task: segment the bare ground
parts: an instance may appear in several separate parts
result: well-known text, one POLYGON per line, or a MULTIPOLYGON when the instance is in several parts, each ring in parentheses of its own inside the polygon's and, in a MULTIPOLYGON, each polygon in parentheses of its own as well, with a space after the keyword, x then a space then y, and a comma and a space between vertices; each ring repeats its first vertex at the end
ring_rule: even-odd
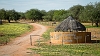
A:
MULTIPOLYGON (((35 30, 34 30, 30 33, 25 34, 24 36, 18 37, 9 43, 7 44, 9 45, 0 46, 0 56, 31 56, 29 54, 30 50, 26 49, 29 48, 34 47, 35 41, 40 38, 41 38, 41 36, 45 31, 46 31, 46 27, 43 26, 35 23, 31 23, 29 24, 33 26, 35 30), (40 36, 36 37, 37 36, 32 36, 32 43, 33 43, 31 47, 30 40, 30 35, 40 35, 40 36)), ((38 55, 33 55, 36 56, 40 56, 38 55)))

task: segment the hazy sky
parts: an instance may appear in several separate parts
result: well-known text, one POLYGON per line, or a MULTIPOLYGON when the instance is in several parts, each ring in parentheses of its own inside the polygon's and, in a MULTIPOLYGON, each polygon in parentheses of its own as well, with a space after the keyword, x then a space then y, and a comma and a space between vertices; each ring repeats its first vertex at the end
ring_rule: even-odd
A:
POLYGON ((20 12, 24 12, 28 10, 33 8, 41 10, 46 10, 47 11, 56 9, 55 10, 63 9, 67 9, 66 10, 73 6, 74 5, 78 5, 79 4, 84 6, 91 2, 96 3, 94 2, 99 2, 100 0, 0 0, 0 9, 4 8, 5 9, 7 10, 14 9, 19 12, 22 11, 20 12))

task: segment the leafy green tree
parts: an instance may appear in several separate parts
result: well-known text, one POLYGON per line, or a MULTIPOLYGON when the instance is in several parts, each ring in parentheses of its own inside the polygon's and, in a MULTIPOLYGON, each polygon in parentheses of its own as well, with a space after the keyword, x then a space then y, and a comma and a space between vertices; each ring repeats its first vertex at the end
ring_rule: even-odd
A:
POLYGON ((42 15, 43 16, 44 16, 48 13, 44 10, 40 10, 40 12, 42 15))
POLYGON ((38 19, 43 21, 44 18, 42 17, 44 16, 48 13, 44 10, 40 10, 39 13, 40 11, 40 19, 38 19))
POLYGON ((34 20, 35 21, 42 20, 42 16, 43 16, 41 12, 37 9, 32 9, 28 10, 25 14, 25 16, 27 19, 31 19, 33 21, 34 20))
POLYGON ((51 16, 50 15, 46 15, 46 16, 41 17, 44 18, 45 21, 51 21, 50 18, 51 20, 51 16))
POLYGON ((94 7, 92 4, 89 4, 85 6, 84 8, 85 9, 81 11, 83 12, 80 14, 80 20, 83 21, 92 21, 92 26, 93 24, 93 19, 94 7))
POLYGON ((25 13, 21 12, 18 12, 19 16, 20 14, 20 19, 27 19, 25 17, 25 13))
POLYGON ((46 13, 42 18, 44 18, 45 21, 52 21, 53 19, 54 11, 56 10, 51 10, 47 12, 46 13))
POLYGON ((41 19, 42 21, 45 20, 45 15, 48 13, 44 10, 40 10, 40 11, 42 18, 41 19))
POLYGON ((6 13, 6 18, 10 24, 11 19, 12 20, 18 21, 17 20, 19 19, 20 15, 18 14, 19 13, 14 10, 7 10, 6 13))
POLYGON ((94 21, 97 27, 98 27, 98 25, 100 21, 100 2, 97 3, 97 1, 94 6, 95 10, 94 8, 94 15, 93 13, 94 19, 94 21))
POLYGON ((87 21, 91 21, 92 23, 92 27, 94 22, 98 28, 98 24, 100 21, 100 9, 99 11, 100 7, 100 1, 99 3, 95 3, 94 5, 91 3, 90 3, 87 5, 86 5, 84 9, 80 15, 80 20, 87 21))
POLYGON ((76 5, 74 6, 69 9, 70 11, 70 12, 75 19, 79 19, 80 12, 81 13, 83 12, 81 12, 84 8, 84 6, 80 5, 76 5))
POLYGON ((6 18, 6 13, 5 9, 0 9, 0 25, 2 25, 2 20, 6 18))
POLYGON ((64 9, 60 10, 56 10, 54 11, 53 20, 60 21, 66 18, 67 16, 68 18, 68 14, 67 10, 62 10, 64 9))

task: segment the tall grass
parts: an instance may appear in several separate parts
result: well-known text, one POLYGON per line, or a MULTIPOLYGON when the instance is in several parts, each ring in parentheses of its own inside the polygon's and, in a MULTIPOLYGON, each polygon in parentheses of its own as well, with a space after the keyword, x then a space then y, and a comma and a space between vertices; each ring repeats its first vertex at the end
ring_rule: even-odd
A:
POLYGON ((17 23, 6 23, 8 24, 0 25, 0 34, 3 34, 3 36, 0 36, 0 43, 4 43, 13 38, 15 38, 19 36, 27 31, 30 31, 31 26, 27 24, 17 23))

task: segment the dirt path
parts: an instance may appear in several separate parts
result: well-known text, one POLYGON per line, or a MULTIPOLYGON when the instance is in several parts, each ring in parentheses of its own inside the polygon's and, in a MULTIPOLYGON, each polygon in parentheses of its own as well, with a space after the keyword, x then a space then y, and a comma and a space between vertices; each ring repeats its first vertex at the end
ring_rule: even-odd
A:
POLYGON ((28 56, 28 53, 26 53, 30 51, 26 48, 28 48, 33 47, 34 46, 34 42, 41 37, 35 37, 35 36, 31 38, 33 38, 32 41, 33 39, 32 43, 33 42, 33 46, 32 46, 30 44, 30 35, 40 35, 40 36, 46 31, 46 27, 43 26, 35 23, 30 23, 30 25, 33 25, 35 30, 30 33, 25 35, 26 36, 22 36, 17 38, 13 41, 9 43, 9 44, 4 46, 0 46, 0 56, 28 56))

